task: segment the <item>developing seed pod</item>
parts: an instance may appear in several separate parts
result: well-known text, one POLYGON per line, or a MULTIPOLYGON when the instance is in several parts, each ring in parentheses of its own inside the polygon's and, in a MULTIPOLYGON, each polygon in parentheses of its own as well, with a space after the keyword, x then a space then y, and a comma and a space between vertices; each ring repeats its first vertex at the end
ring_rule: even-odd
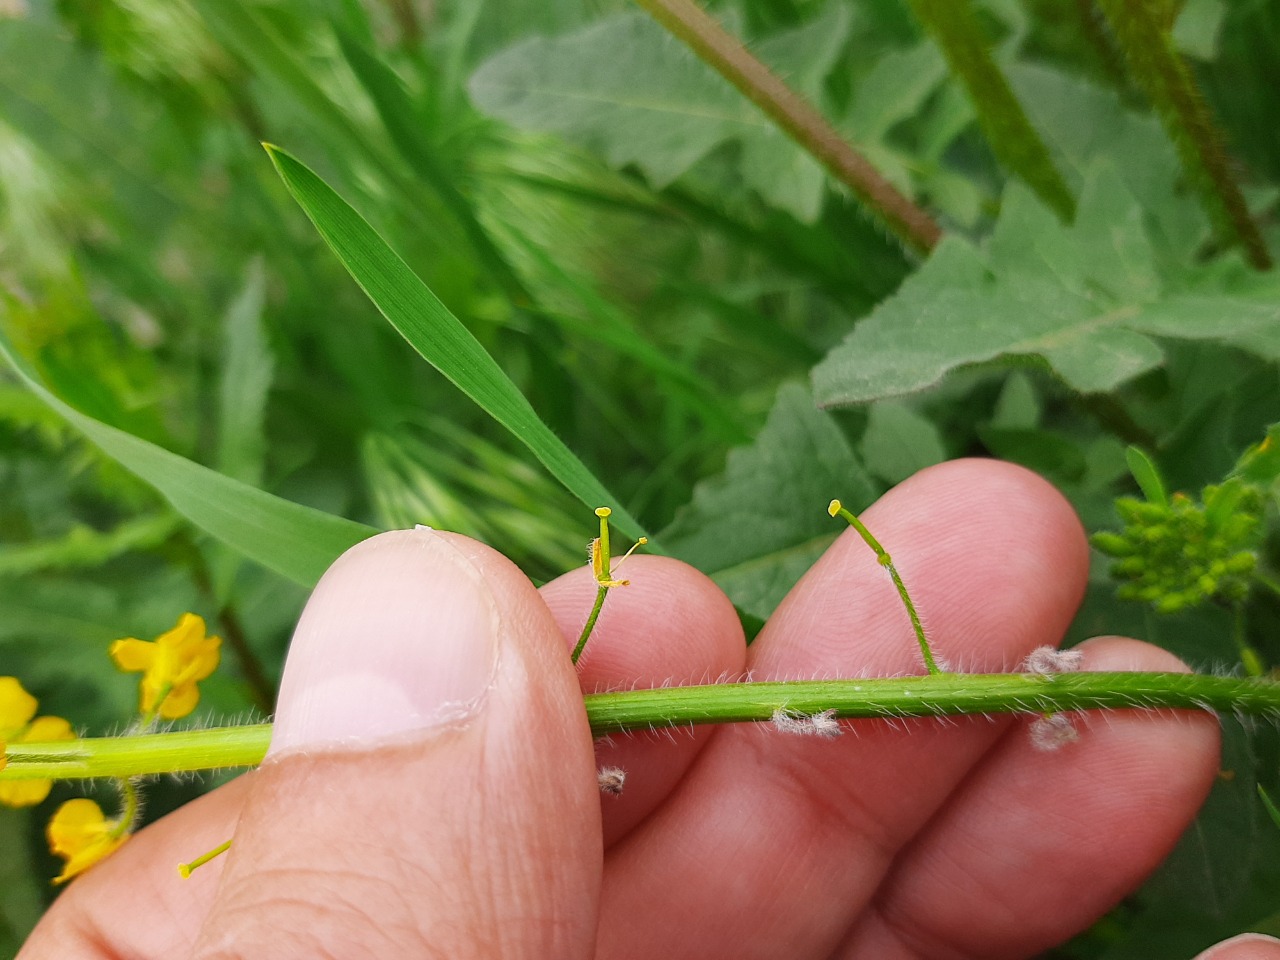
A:
POLYGON ((1022 666, 1024 672, 1048 677, 1058 674, 1078 671, 1083 664, 1083 653, 1077 650, 1061 650, 1047 645, 1036 648, 1024 660, 1022 666))
POLYGON ((1079 739, 1079 734, 1071 718, 1065 714, 1058 713, 1036 719, 1029 727, 1029 735, 1034 748, 1047 752, 1053 752, 1079 739))
POLYGON ((836 709, 831 709, 812 715, 790 713, 780 707, 773 713, 771 722, 778 731, 786 734, 802 736, 815 736, 826 739, 834 739, 843 733, 836 716, 836 709))
POLYGON ((605 766, 598 769, 598 785, 601 793, 614 797, 618 797, 622 795, 627 774, 622 768, 611 766, 605 766))

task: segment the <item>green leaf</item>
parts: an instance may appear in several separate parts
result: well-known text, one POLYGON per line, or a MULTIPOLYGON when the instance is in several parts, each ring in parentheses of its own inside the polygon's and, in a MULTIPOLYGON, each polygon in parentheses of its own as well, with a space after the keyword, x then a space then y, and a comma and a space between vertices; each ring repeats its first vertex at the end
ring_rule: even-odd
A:
POLYGON ((1136 446, 1129 446, 1126 450, 1126 460, 1130 471, 1148 501, 1161 506, 1167 506, 1169 501, 1165 486, 1155 463, 1146 453, 1136 446))
POLYGON ((1280 308, 1265 277, 1223 279, 1210 270, 1201 279, 1204 289, 1186 281, 1175 290, 1160 277, 1138 205, 1112 167, 1100 164, 1088 177, 1073 226, 1064 226, 1021 185, 1010 185, 995 232, 983 251, 955 235, 945 238, 925 264, 814 369, 815 389, 820 405, 841 405, 912 393, 938 383, 948 372, 968 364, 1017 359, 1047 363, 1069 387, 1084 394, 1109 391, 1164 362, 1164 353, 1153 336, 1226 342, 1269 359, 1280 357, 1280 308))
POLYGON ((1010 65, 1007 76, 1027 114, 1050 147, 1056 164, 1077 196, 1093 167, 1102 161, 1113 165, 1124 185, 1142 207, 1144 223, 1157 250, 1176 263, 1191 257, 1207 235, 1208 222, 1198 203, 1188 201, 1177 154, 1156 117, 1128 111, 1117 94, 1047 66, 1023 63, 1010 65))
POLYGON ((877 477, 892 485, 904 480, 920 470, 946 459, 946 451, 937 427, 929 420, 906 405, 896 401, 882 401, 871 405, 867 426, 861 442, 861 455, 868 469, 877 477))
POLYGON ((990 426, 999 429, 1033 429, 1039 425, 1042 414, 1042 407, 1038 396, 1029 378, 1023 373, 1015 371, 1006 381, 992 413, 990 426))
POLYGON ((224 346, 219 399, 218 447, 217 464, 223 474, 253 485, 261 483, 265 449, 264 414, 273 374, 273 359, 262 322, 265 293, 265 271, 261 260, 253 260, 247 269, 244 286, 228 309, 224 319, 224 346))
POLYGON ((424 358, 525 445, 568 490, 590 507, 611 506, 617 527, 634 538, 643 535, 640 526, 539 417, 519 390, 469 331, 353 208, 306 166, 281 149, 267 145, 268 154, 287 187, 327 243, 372 302, 403 337, 424 358))
MULTIPOLYGON (((747 183, 773 204, 810 223, 817 215, 825 176, 818 164, 725 80, 645 15, 627 13, 601 19, 578 31, 555 39, 533 38, 509 47, 482 64, 471 77, 469 91, 478 108, 523 130, 557 133, 600 151, 613 167, 636 165, 657 188, 668 185, 723 142, 737 141, 743 145, 742 170, 747 183)), ((792 32, 768 38, 755 46, 759 55, 802 92, 816 99, 849 31, 850 19, 843 5, 833 4, 824 16, 792 32)))
POLYGON ((825 509, 832 498, 840 498, 851 510, 860 511, 874 499, 878 491, 832 416, 816 409, 808 390, 797 385, 782 386, 767 421, 751 446, 730 451, 723 475, 699 484, 690 502, 662 535, 664 545, 675 555, 711 575, 741 611, 765 620, 784 596, 841 531, 842 526, 831 519, 825 509))
POLYGON ((154 232, 166 227, 179 208, 186 179, 194 175, 193 152, 166 150, 176 134, 164 111, 130 97, 100 60, 68 37, 65 30, 34 18, 6 17, 0 30, 0 115, 6 124, 20 131, 75 177, 83 202, 90 201, 98 214, 120 214, 132 224, 154 232), (155 163, 156 155, 164 155, 164 163, 155 163))
POLYGON ((1231 476, 1238 477, 1250 483, 1266 486, 1274 485, 1280 476, 1280 424, 1273 424, 1268 429, 1264 440, 1249 447, 1241 456, 1231 472, 1231 476))
POLYGON ((0 546, 0 577, 23 576, 42 570, 100 566, 107 561, 126 552, 154 547, 166 540, 180 524, 180 519, 167 512, 161 515, 141 517, 125 521, 110 531, 102 532, 77 524, 67 534, 54 539, 0 546))
POLYGON ((1264 805, 1265 810, 1275 826, 1280 830, 1280 810, 1265 789, 1261 784, 1257 784, 1257 791, 1264 805))
POLYGON ((1182 53, 1203 61, 1214 61, 1218 55, 1220 33, 1227 13, 1227 4, 1222 0, 1187 0, 1179 12, 1172 31, 1172 37, 1176 46, 1182 53))
POLYGON ((4 335, 0 334, 0 357, 32 391, 107 455, 156 489, 181 514, 192 523, 251 559, 301 584, 311 585, 344 550, 378 531, 366 526, 282 499, 221 474, 83 414, 61 401, 42 384, 37 373, 22 359, 4 335))
POLYGON ((29 847, 29 834, 35 812, 6 809, 0 812, 0 848, 6 852, 0 859, 0 956, 15 956, 40 917, 44 903, 40 880, 29 847))

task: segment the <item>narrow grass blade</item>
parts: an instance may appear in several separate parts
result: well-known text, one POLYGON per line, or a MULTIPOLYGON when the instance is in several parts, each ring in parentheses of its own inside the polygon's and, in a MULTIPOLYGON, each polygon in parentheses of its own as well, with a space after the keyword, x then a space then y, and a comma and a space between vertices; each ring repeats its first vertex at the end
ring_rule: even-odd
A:
POLYGON ((550 429, 480 343, 361 216, 307 166, 276 146, 264 145, 288 189, 336 255, 376 307, 418 353, 529 448, 554 476, 588 507, 610 506, 617 526, 633 538, 644 533, 637 522, 550 429))
POLYGON ((86 415, 63 402, 46 388, 35 371, 22 359, 7 339, 0 333, 0 357, 40 399, 109 456, 160 492, 176 511, 198 527, 249 558, 303 585, 313 585, 335 558, 352 545, 378 532, 372 528, 285 500, 217 472, 86 415))

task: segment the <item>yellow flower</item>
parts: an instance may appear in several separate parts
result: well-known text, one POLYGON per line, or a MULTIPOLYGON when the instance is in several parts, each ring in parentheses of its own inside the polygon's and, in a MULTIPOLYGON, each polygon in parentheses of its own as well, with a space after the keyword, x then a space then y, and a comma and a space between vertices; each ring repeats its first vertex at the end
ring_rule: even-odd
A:
POLYGON ((53 881, 55 885, 62 884, 91 867, 117 849, 128 839, 129 834, 118 822, 108 821, 97 803, 87 798, 77 798, 63 803, 48 823, 46 834, 51 851, 65 861, 62 873, 53 881))
MULTIPOLYGON (((6 764, 3 755, 3 744, 58 740, 73 740, 77 737, 66 719, 50 716, 40 717, 33 720, 38 704, 37 700, 25 690, 15 677, 0 677, 0 769, 6 764)), ((43 802, 52 788, 51 780, 14 780, 0 783, 0 804, 15 807, 30 806, 43 802)))
POLYGON ((187 613, 182 615, 175 627, 158 637, 154 642, 130 638, 117 640, 110 646, 110 655, 119 669, 126 672, 140 672, 144 674, 140 684, 140 710, 148 718, 157 714, 166 719, 176 719, 188 715, 199 701, 198 681, 205 679, 216 669, 219 659, 220 638, 206 635, 204 620, 195 614, 187 613))

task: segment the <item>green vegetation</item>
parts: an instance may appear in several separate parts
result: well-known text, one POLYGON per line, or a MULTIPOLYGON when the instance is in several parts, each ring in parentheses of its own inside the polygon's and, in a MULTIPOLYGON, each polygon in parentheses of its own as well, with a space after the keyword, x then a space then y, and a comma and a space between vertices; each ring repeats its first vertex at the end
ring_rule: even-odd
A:
MULTIPOLYGON (((159 635, 190 609, 226 640, 224 668, 202 683, 201 723, 259 722, 269 710, 289 633, 309 586, 340 551, 376 530, 425 523, 485 539, 543 581, 580 562, 605 504, 619 532, 708 571, 755 630, 842 527, 824 512, 836 495, 855 513, 914 471, 952 456, 995 455, 1039 470, 1068 495, 1096 540, 1098 564, 1071 638, 1124 633, 1158 642, 1201 670, 1269 675, 1280 662, 1280 554, 1277 549, 1280 298, 1275 213, 1280 171, 1280 3, 1034 0, 722 0, 701 13, 680 0, 595 5, 393 0, 15 0, 0 3, 0 675, 20 677, 47 711, 93 734, 115 733, 136 708, 136 680, 112 671, 104 651, 116 637, 159 635)), ((1280 796, 1280 739, 1272 727, 1224 718, 1224 774, 1195 827, 1150 883, 1103 921, 1051 955, 1065 960, 1183 957, 1244 928, 1280 934, 1280 840, 1263 798, 1280 796)), ((71 789, 60 784, 40 807, 0 811, 0 956, 16 947, 53 894, 42 826, 71 789)), ((156 816, 221 782, 217 776, 151 784, 147 815, 156 816)), ((1126 703, 1073 678, 1083 703, 1126 703)), ((1224 704, 1244 682, 1221 680, 1224 704)))

